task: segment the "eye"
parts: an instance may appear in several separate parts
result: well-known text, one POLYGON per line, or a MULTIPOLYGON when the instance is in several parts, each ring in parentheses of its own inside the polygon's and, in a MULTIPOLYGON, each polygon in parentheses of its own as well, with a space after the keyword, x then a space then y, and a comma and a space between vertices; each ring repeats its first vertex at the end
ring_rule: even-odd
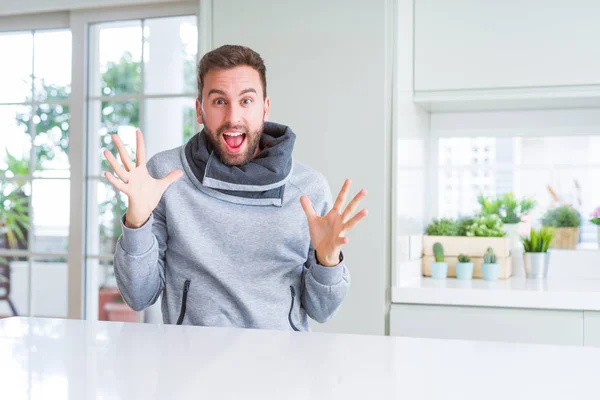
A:
POLYGON ((242 102, 244 105, 248 105, 251 104, 253 100, 249 98, 245 98, 247 99, 243 99, 242 102))
POLYGON ((222 99, 216 99, 214 102, 214 104, 219 105, 224 105, 225 103, 226 102, 222 99))

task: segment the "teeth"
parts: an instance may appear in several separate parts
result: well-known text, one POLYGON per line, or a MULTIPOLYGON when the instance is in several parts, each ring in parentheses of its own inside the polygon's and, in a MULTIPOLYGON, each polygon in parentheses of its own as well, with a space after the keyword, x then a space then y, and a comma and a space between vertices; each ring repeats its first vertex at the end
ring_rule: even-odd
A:
POLYGON ((240 132, 232 132, 230 133, 225 133, 225 135, 230 136, 240 136, 244 134, 240 132))

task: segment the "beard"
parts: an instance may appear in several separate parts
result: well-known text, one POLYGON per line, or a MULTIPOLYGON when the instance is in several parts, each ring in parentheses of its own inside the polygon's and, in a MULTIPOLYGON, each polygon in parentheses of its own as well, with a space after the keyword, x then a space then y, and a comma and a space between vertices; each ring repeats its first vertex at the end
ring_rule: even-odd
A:
POLYGON ((220 161, 224 164, 230 166, 240 166, 248 163, 254 156, 259 146, 261 135, 264 129, 264 122, 261 122, 260 127, 254 131, 250 131, 249 127, 244 124, 232 125, 228 123, 221 126, 214 132, 208 129, 205 124, 204 128, 207 134, 207 139, 210 144, 216 153, 220 161), (223 136, 224 132, 232 130, 242 132, 245 136, 245 141, 246 151, 238 154, 230 154, 227 150, 223 136))

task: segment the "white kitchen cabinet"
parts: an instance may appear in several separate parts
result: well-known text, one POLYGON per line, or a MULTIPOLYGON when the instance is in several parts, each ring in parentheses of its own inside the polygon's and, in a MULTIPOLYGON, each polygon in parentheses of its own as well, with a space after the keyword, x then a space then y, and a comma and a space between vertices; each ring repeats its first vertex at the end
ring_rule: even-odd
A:
MULTIPOLYGON (((451 306, 404 304, 392 304, 390 318, 390 335, 397 336, 490 341, 512 342, 583 346, 584 311, 549 310, 483 307, 451 306)), ((599 339, 596 343, 600 343, 600 313, 594 313, 595 328, 599 339)))
POLYGON ((600 347, 600 312, 592 311, 584 311, 584 345, 592 347, 600 347))
POLYGON ((597 0, 530 0, 523 2, 464 0, 415 0, 415 57, 414 84, 415 92, 431 91, 481 90, 568 87, 587 87, 600 84, 600 49, 598 45, 600 4, 597 0))

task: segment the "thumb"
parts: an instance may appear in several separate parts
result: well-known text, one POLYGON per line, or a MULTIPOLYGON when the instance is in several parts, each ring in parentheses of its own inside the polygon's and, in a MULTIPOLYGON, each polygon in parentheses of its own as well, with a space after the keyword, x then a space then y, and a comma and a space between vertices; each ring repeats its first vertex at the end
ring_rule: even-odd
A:
POLYGON ((173 183, 180 179, 183 175, 183 171, 181 170, 175 170, 171 172, 166 176, 159 181, 163 184, 164 190, 165 190, 173 183))

